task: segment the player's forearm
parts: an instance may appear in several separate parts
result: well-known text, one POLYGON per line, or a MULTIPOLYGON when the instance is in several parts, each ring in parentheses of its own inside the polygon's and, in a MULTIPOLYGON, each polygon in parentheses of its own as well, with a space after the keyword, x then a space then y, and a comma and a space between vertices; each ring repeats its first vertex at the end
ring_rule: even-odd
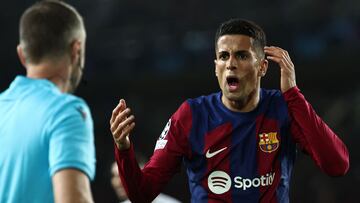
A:
POLYGON ((296 125, 301 133, 293 133, 295 138, 304 149, 309 153, 320 168, 329 175, 334 176, 344 175, 347 171, 349 167, 349 158, 348 151, 344 143, 339 138, 325 123, 316 113, 309 103, 305 99, 296 86, 285 93, 284 94, 286 102, 287 100, 289 112, 292 118, 293 125, 296 125))
POLYGON ((151 202, 159 193, 154 192, 155 187, 156 188, 155 184, 151 184, 151 181, 148 181, 149 177, 145 177, 142 173, 141 169, 140 169, 135 157, 135 153, 134 152, 132 144, 128 150, 119 151, 115 145, 115 156, 119 171, 120 178, 128 197, 131 201, 136 203, 139 202, 151 202))

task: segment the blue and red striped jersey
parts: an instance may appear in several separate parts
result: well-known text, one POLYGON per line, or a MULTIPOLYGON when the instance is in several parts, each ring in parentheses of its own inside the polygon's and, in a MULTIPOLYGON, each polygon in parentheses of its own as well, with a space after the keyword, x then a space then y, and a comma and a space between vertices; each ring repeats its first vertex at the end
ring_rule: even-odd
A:
POLYGON ((269 90, 261 89, 259 103, 255 109, 250 112, 234 112, 225 107, 221 100, 221 92, 185 101, 171 117, 156 143, 154 154, 142 170, 139 169, 134 156, 133 147, 126 151, 115 150, 116 157, 122 181, 130 199, 134 202, 149 202, 156 197, 172 176, 179 171, 182 162, 187 171, 192 202, 288 202, 290 181, 291 174, 296 154, 296 144, 313 158, 316 164, 324 171, 330 175, 343 175, 349 168, 348 152, 346 147, 333 131, 321 120, 296 86, 284 94, 277 90, 269 90))

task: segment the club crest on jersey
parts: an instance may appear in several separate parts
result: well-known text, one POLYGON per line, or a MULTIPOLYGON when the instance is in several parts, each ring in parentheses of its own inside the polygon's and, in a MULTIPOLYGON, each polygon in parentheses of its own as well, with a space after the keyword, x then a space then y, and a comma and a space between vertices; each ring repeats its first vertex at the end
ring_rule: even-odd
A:
POLYGON ((279 145, 279 141, 277 138, 277 132, 271 132, 269 133, 263 133, 259 134, 259 138, 260 138, 259 142, 259 146, 262 151, 265 152, 270 153, 278 149, 279 145))

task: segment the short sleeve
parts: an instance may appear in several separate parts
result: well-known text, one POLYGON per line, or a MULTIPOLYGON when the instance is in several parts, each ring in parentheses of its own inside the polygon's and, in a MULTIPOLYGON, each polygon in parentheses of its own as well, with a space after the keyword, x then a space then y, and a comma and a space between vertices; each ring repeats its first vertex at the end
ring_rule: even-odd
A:
POLYGON ((69 168, 77 169, 83 172, 88 176, 90 180, 93 180, 95 175, 95 163, 96 163, 94 142, 93 123, 90 111, 87 105, 81 100, 75 99, 60 106, 62 107, 54 113, 52 121, 49 125, 49 171, 52 177, 58 170, 69 168))

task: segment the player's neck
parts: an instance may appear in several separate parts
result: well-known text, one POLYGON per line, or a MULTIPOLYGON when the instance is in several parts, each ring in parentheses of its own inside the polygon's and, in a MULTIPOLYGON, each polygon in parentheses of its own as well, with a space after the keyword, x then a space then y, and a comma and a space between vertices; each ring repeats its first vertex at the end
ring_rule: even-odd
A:
POLYGON ((236 112, 248 112, 252 111, 258 106, 260 99, 260 84, 258 84, 258 86, 254 89, 255 90, 245 97, 237 100, 231 100, 227 98, 223 95, 222 98, 222 103, 230 110, 236 112))
POLYGON ((253 110, 257 107, 258 104, 260 99, 258 90, 253 91, 248 97, 243 100, 239 100, 231 101, 228 102, 228 105, 225 104, 225 106, 231 110, 237 112, 249 112, 253 110))
POLYGON ((65 65, 67 64, 61 61, 57 63, 49 62, 50 61, 46 61, 36 64, 27 64, 27 68, 26 66, 27 72, 27 77, 37 79, 46 79, 50 81, 56 85, 60 90, 62 92, 66 92, 68 88, 68 82, 67 78, 69 68, 65 65))

